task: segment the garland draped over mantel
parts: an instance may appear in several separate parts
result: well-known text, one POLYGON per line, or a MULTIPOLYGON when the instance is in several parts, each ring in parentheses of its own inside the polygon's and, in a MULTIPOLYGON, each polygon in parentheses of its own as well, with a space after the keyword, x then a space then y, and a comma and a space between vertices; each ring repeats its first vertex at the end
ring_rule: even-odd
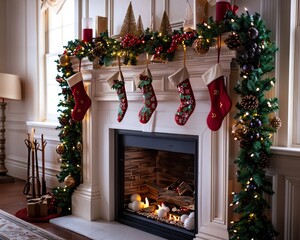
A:
POLYGON ((62 188, 58 187, 53 189, 53 193, 63 214, 71 214, 71 195, 81 181, 81 161, 82 141, 81 122, 74 121, 70 116, 75 103, 66 79, 75 74, 70 61, 71 56, 78 58, 79 62, 86 57, 91 61, 97 60, 98 64, 108 66, 118 57, 122 57, 124 65, 137 65, 137 56, 146 53, 153 56, 152 61, 159 62, 172 61, 178 47, 182 45, 193 48, 197 54, 205 54, 220 36, 226 32, 230 33, 225 42, 228 48, 236 50, 237 60, 240 66, 240 78, 235 87, 235 91, 240 100, 235 104, 237 111, 232 129, 232 134, 235 140, 239 141, 240 151, 234 163, 238 166, 237 179, 241 186, 240 192, 233 194, 233 201, 230 205, 236 214, 229 227, 230 239, 274 239, 277 234, 272 224, 265 214, 265 209, 269 208, 269 203, 264 196, 273 194, 272 184, 266 175, 265 169, 269 166, 271 155, 270 148, 272 144, 272 136, 281 125, 281 121, 274 113, 278 108, 278 98, 267 98, 266 93, 275 85, 275 78, 269 77, 269 73, 274 70, 274 60, 277 49, 275 43, 270 40, 270 31, 266 29, 264 23, 259 14, 250 15, 248 12, 239 16, 235 15, 233 11, 227 11, 224 21, 216 22, 211 18, 206 22, 197 24, 197 29, 186 34, 182 29, 174 31, 168 35, 147 29, 139 36, 128 34, 119 40, 109 37, 107 32, 102 33, 91 42, 86 42, 79 40, 69 41, 64 52, 57 61, 58 74, 56 79, 63 91, 59 95, 63 98, 58 105, 60 129, 61 144, 57 146, 57 151, 61 156, 61 171, 58 176, 59 182, 64 182, 66 186, 62 188))

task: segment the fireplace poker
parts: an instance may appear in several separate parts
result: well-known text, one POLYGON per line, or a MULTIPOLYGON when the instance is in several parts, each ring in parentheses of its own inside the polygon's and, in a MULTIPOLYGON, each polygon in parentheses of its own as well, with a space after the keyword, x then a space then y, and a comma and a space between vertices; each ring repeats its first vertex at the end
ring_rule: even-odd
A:
POLYGON ((30 177, 30 156, 31 150, 32 146, 31 148, 31 143, 29 139, 29 133, 28 135, 28 139, 25 139, 24 142, 27 147, 28 151, 27 169, 27 180, 23 190, 23 194, 29 195, 28 194, 30 191, 30 181, 29 183, 30 177))
POLYGON ((41 136, 42 147, 41 152, 42 150, 42 195, 45 195, 47 190, 46 189, 45 171, 45 148, 47 144, 47 143, 43 138, 43 133, 41 136))
POLYGON ((38 197, 42 196, 39 194, 41 193, 40 190, 41 187, 40 184, 39 172, 38 157, 37 151, 39 150, 39 143, 37 141, 36 139, 34 142, 34 149, 35 155, 36 167, 35 165, 36 169, 36 173, 37 185, 37 191, 38 197))

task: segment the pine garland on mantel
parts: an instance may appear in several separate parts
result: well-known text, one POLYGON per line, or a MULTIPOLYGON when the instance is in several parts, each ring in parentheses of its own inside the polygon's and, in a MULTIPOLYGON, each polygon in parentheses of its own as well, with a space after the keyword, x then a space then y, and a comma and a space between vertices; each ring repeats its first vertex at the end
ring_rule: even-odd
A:
POLYGON ((274 70, 274 60, 277 49, 274 42, 270 40, 270 31, 266 29, 264 23, 259 14, 250 15, 249 13, 237 16, 232 11, 228 11, 225 18, 222 22, 216 23, 211 17, 207 22, 197 24, 197 30, 185 34, 182 29, 174 31, 172 35, 163 35, 159 32, 146 29, 142 35, 138 36, 127 34, 121 39, 116 39, 109 37, 107 32, 102 33, 91 42, 84 42, 80 40, 69 41, 64 52, 56 62, 58 71, 57 80, 62 90, 60 94, 62 98, 58 106, 60 114, 59 123, 61 145, 57 145, 57 151, 61 156, 61 171, 58 177, 59 182, 65 182, 65 187, 52 189, 63 214, 71 214, 71 195, 81 182, 81 161, 82 141, 81 122, 72 121, 71 112, 74 106, 74 100, 66 79, 74 74, 70 57, 77 57, 80 63, 83 58, 88 58, 90 62, 97 60, 99 65, 110 66, 117 57, 123 57, 123 65, 137 65, 137 56, 146 53, 153 56, 152 60, 156 62, 172 61, 179 46, 183 45, 194 48, 196 54, 205 54, 215 44, 215 40, 226 32, 230 33, 225 42, 229 49, 236 50, 237 60, 240 66, 240 78, 235 87, 235 91, 240 100, 236 104, 237 112, 235 116, 236 121, 232 127, 232 134, 235 140, 239 141, 240 150, 235 163, 238 167, 237 180, 241 187, 241 191, 234 194, 233 201, 230 205, 237 214, 234 220, 230 224, 228 231, 231 239, 249 240, 254 239, 274 239, 277 234, 272 224, 265 214, 265 210, 270 207, 265 196, 273 194, 271 183, 266 175, 265 169, 269 166, 271 154, 272 136, 281 125, 281 120, 273 113, 278 110, 278 98, 267 98, 265 93, 274 87, 275 81, 274 77, 269 77, 268 73, 274 70))

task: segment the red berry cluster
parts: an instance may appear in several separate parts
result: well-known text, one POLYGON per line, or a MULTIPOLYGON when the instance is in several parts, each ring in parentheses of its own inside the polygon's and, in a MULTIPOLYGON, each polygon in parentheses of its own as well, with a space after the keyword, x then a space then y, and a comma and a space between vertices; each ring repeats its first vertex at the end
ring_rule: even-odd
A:
POLYGON ((163 47, 161 46, 157 47, 156 46, 155 51, 154 58, 158 58, 163 50, 163 47))
POLYGON ((78 57, 79 59, 83 58, 84 54, 85 54, 85 50, 86 50, 84 46, 78 45, 77 47, 76 45, 76 49, 75 47, 73 54, 74 52, 74 56, 78 57))
POLYGON ((184 43, 189 40, 193 38, 194 38, 195 34, 196 33, 187 33, 179 34, 180 33, 173 35, 172 38, 172 42, 169 49, 168 48, 167 53, 171 53, 175 51, 178 47, 178 45, 183 43, 184 41, 184 43))
POLYGON ((142 41, 138 38, 132 35, 132 34, 128 34, 126 35, 122 38, 121 45, 124 49, 128 49, 142 43, 142 41))

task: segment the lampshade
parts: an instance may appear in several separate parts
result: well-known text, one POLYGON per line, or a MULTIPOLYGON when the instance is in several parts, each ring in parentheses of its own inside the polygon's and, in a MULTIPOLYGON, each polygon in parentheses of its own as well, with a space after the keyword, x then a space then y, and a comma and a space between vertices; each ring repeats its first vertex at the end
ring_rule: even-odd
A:
POLYGON ((22 96, 21 95, 21 82, 18 76, 10 74, 2 73, 0 73, 0 98, 7 99, 17 100, 21 100, 22 96))

